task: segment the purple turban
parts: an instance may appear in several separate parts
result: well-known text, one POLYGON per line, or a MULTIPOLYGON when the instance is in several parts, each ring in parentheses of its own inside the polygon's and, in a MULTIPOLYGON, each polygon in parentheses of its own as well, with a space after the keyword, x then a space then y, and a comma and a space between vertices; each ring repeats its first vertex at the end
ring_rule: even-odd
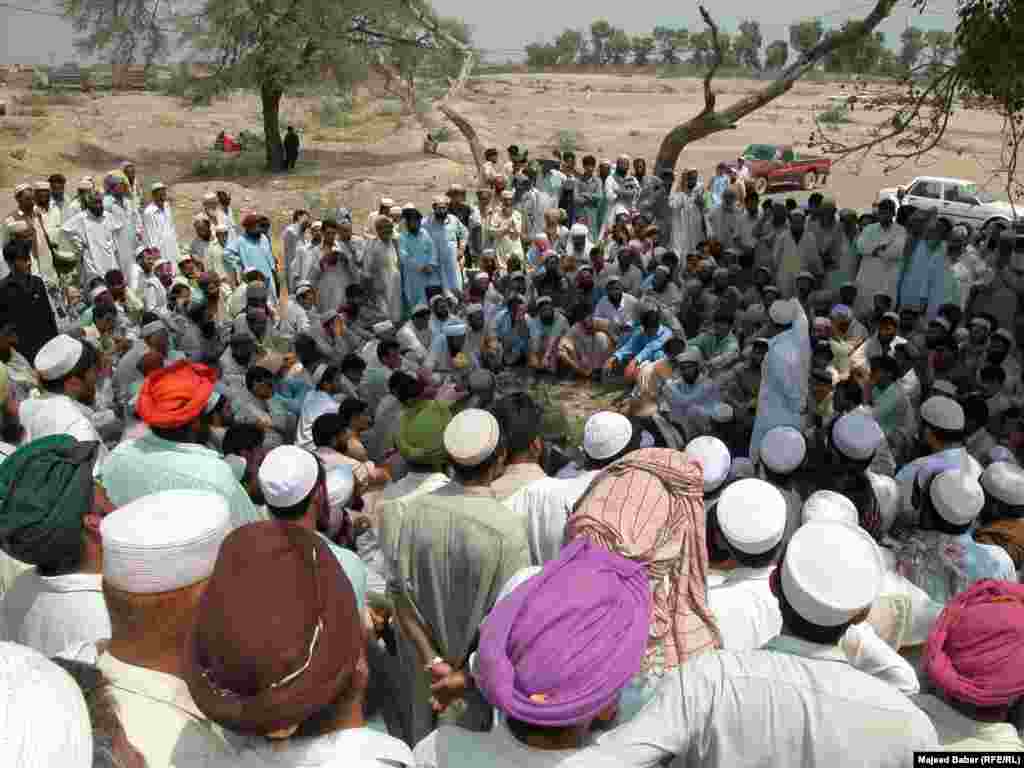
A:
POLYGON ((491 704, 514 719, 541 727, 561 727, 588 722, 615 700, 619 692, 640 669, 650 629, 652 604, 645 567, 581 538, 564 547, 559 557, 497 604, 480 628, 477 685, 491 704))

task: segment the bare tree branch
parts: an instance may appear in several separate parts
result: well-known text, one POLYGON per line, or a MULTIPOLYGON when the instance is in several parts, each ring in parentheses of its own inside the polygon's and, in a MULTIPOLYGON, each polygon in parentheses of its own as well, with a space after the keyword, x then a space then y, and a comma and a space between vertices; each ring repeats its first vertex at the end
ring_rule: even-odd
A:
POLYGON ((716 98, 711 86, 713 79, 723 60, 723 55, 718 27, 710 14, 703 5, 699 5, 699 11, 704 21, 711 33, 711 40, 713 51, 713 62, 705 76, 703 82, 705 105, 702 114, 714 113, 716 98))
POLYGON ((743 98, 724 110, 707 110, 707 96, 705 96, 705 109, 692 119, 673 128, 663 139, 658 153, 657 166, 659 170, 673 171, 680 154, 687 144, 717 132, 735 127, 737 122, 790 90, 797 81, 835 50, 856 42, 873 32, 892 12, 899 0, 878 0, 870 13, 863 20, 850 22, 841 29, 832 31, 825 35, 819 43, 801 55, 772 81, 763 88, 743 98))

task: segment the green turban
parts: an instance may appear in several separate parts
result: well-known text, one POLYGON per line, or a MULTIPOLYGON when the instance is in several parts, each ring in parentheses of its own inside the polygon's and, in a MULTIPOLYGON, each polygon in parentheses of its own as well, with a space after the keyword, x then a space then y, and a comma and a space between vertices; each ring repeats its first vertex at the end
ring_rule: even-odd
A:
POLYGON ((81 560, 83 516, 92 510, 94 494, 92 470, 98 454, 99 442, 79 442, 68 435, 56 435, 35 440, 21 447, 0 465, 0 548, 15 559, 37 566, 44 575, 64 573, 77 570, 81 560))
POLYGON ((419 400, 407 407, 400 420, 396 441, 399 452, 406 461, 439 469, 447 462, 447 456, 444 448, 443 435, 446 427, 453 417, 448 403, 431 400, 419 400))

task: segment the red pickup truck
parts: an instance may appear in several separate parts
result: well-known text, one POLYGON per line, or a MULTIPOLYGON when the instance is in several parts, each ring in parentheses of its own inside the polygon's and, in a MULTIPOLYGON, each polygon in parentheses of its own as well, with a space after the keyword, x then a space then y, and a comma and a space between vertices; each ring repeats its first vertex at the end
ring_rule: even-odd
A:
MULTIPOLYGON (((759 194, 764 194, 770 187, 786 185, 795 185, 804 190, 810 190, 826 185, 830 174, 832 161, 828 158, 802 155, 789 145, 752 144, 745 148, 742 155, 754 184, 754 190, 759 194)), ((731 168, 737 168, 738 162, 734 161, 726 164, 731 168)))

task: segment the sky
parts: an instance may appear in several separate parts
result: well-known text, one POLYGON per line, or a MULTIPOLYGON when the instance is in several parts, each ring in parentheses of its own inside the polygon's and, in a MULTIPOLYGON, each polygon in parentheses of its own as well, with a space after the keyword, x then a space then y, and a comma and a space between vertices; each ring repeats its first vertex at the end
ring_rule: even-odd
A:
MULTIPOLYGON (((691 5, 674 0, 594 0, 558 3, 551 0, 517 0, 510 2, 495 0, 432 0, 440 14, 461 17, 472 27, 475 45, 484 49, 486 60, 492 61, 520 57, 524 45, 534 42, 549 42, 566 27, 588 27, 591 21, 602 18, 632 34, 648 32, 658 25, 698 30, 702 28, 696 2, 691 5)), ((46 15, 12 10, 9 5, 46 10, 52 7, 47 0, 0 0, 0 17, 3 21, 3 42, 0 48, 0 63, 60 64, 75 57, 72 50, 73 35, 69 24, 62 19, 46 15)), ((716 0, 711 9, 722 30, 735 31, 741 19, 752 18, 759 21, 766 44, 775 39, 788 40, 788 24, 803 18, 822 17, 826 26, 838 26, 847 19, 864 15, 874 6, 873 0, 773 0, 769 3, 753 3, 749 0, 716 0), (751 7, 761 5, 771 8, 763 12, 751 7)), ((909 9, 909 0, 905 0, 891 18, 881 27, 889 44, 896 47, 900 32, 910 23, 925 29, 953 29, 955 0, 929 0, 929 10, 923 15, 909 9)))

